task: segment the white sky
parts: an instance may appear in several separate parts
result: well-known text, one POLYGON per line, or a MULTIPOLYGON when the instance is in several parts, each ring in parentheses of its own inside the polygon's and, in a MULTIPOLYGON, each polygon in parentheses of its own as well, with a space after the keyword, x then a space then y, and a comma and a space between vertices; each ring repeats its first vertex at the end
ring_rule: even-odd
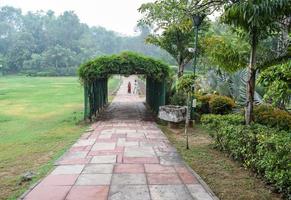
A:
POLYGON ((21 8, 24 13, 28 11, 46 10, 53 10, 57 15, 67 10, 73 10, 80 18, 81 22, 86 23, 90 26, 102 26, 109 30, 112 30, 123 34, 130 35, 134 35, 134 29, 140 16, 141 16, 137 10, 142 3, 151 2, 155 0, 0 0, 0 7, 8 5, 18 8, 21 8))

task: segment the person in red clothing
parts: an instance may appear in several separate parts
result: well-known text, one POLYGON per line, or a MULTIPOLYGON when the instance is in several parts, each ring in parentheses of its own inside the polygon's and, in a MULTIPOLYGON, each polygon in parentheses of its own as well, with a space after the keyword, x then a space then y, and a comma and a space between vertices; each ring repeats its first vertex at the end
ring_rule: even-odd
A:
POLYGON ((128 82, 128 93, 131 94, 131 84, 132 83, 128 82))

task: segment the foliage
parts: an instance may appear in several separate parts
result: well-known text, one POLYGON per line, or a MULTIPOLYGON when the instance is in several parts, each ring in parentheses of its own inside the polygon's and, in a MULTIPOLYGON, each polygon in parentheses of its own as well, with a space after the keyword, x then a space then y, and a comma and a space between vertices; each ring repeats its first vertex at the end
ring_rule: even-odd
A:
POLYGON ((161 61, 135 53, 131 52, 124 52, 118 55, 106 56, 97 57, 96 59, 87 62, 81 65, 79 69, 79 75, 82 80, 87 82, 91 82, 96 79, 104 77, 105 78, 112 74, 122 74, 126 75, 135 74, 143 74, 149 76, 155 80, 160 80, 169 76, 169 67, 161 61))
POLYGON ((235 107, 235 103, 234 102, 231 98, 225 96, 221 96, 215 95, 210 99, 209 104, 209 105, 211 113, 216 114, 226 114, 232 111, 232 108, 235 107))
POLYGON ((259 123, 267 126, 276 128, 288 131, 288 130, 291 131, 291 114, 287 111, 282 110, 271 106, 269 105, 264 104, 256 106, 255 105, 254 112, 254 121, 257 123, 259 123))
POLYGON ((279 22, 285 18, 286 16, 290 16, 291 10, 291 0, 281 0, 267 1, 263 0, 253 1, 248 0, 246 1, 234 1, 230 2, 225 6, 225 10, 222 16, 222 21, 233 26, 233 27, 237 28, 239 34, 244 36, 248 38, 251 47, 249 65, 248 70, 249 74, 249 78, 248 82, 247 92, 246 119, 246 124, 250 124, 253 119, 253 103, 255 88, 256 75, 257 65, 256 61, 257 57, 257 49, 259 42, 275 33, 280 31, 278 26, 279 22))
POLYGON ((253 36, 256 44, 258 41, 268 37, 274 30, 278 31, 279 29, 277 22, 285 18, 285 16, 290 14, 290 4, 291 4, 289 0, 282 0, 266 1, 264 0, 252 1, 246 0, 248 1, 235 1, 226 5, 225 10, 221 18, 224 23, 230 24, 244 31, 245 32, 237 32, 242 35, 246 35, 250 39, 250 44, 253 36))
POLYGON ((174 93, 170 98, 170 103, 171 105, 186 106, 187 104, 187 96, 184 92, 178 91, 174 93))
POLYGON ((176 76, 177 72, 176 72, 175 68, 174 68, 170 66, 169 71, 169 75, 166 79, 166 96, 165 103, 166 105, 171 104, 170 101, 171 101, 171 97, 176 93, 176 83, 177 79, 176 76))
POLYGON ((288 62, 280 65, 276 65, 266 69, 261 72, 258 80, 262 85, 266 87, 266 93, 263 98, 267 101, 272 103, 272 105, 284 108, 290 103, 291 95, 291 61, 288 62))
POLYGON ((209 132, 204 129, 196 123, 194 127, 188 130, 192 133, 196 133, 190 135, 189 144, 189 150, 185 150, 185 139, 184 134, 177 134, 177 131, 173 131, 165 126, 160 126, 162 130, 166 135, 170 141, 176 148, 181 156, 188 164, 191 167, 203 178, 219 199, 228 200, 244 199, 247 200, 271 200, 279 199, 277 193, 271 192, 269 187, 268 187, 257 177, 253 176, 246 170, 238 165, 238 163, 225 155, 225 153, 213 150, 213 140, 209 138, 209 132))
POLYGON ((243 125, 244 123, 244 117, 240 114, 230 114, 226 115, 208 114, 204 114, 206 115, 202 115, 201 122, 203 125, 207 125, 207 127, 211 130, 216 130, 216 129, 221 122, 225 122, 234 125, 243 125))
POLYGON ((232 108, 236 106, 235 105, 234 101, 230 98, 225 96, 217 95, 211 95, 207 94, 209 95, 197 95, 197 98, 200 103, 201 101, 201 104, 198 109, 200 113, 205 113, 205 114, 209 113, 218 114, 226 114, 232 111, 232 108))
POLYGON ((186 94, 192 91, 192 87, 194 84, 195 77, 193 73, 189 74, 187 74, 181 77, 179 77, 177 84, 177 89, 178 91, 182 91, 186 94))
POLYGON ((213 96, 209 94, 207 95, 196 95, 197 99, 198 99, 199 105, 197 109, 198 109, 199 113, 208 114, 210 113, 210 109, 209 102, 212 97, 213 96))
MULTIPOLYGON (((199 92, 206 93, 217 93, 224 96, 228 96, 235 100, 236 104, 242 106, 246 105, 247 98, 246 97, 247 75, 247 70, 245 69, 240 70, 234 73, 229 73, 221 71, 223 70, 217 69, 219 70, 211 70, 209 71, 204 75, 198 78, 198 80, 199 92)), ((257 86, 255 91, 254 100, 255 104, 260 104, 264 101, 263 100, 259 91, 262 87, 258 86, 257 86)))
POLYGON ((242 118, 235 115, 226 116, 216 115, 203 115, 201 120, 203 125, 210 129, 212 136, 215 140, 216 147, 230 154, 233 158, 242 162, 244 166, 251 169, 261 175, 270 183, 274 185, 279 192, 283 193, 286 199, 290 198, 291 192, 290 156, 291 148, 291 134, 285 131, 281 131, 257 124, 253 124, 250 126, 241 125, 242 118))
POLYGON ((175 60, 177 63, 179 67, 178 73, 178 77, 183 75, 185 65, 187 65, 194 56, 194 54, 188 51, 189 47, 193 46, 194 41, 194 36, 193 31, 190 30, 191 28, 191 24, 188 28, 189 30, 184 30, 180 27, 175 25, 173 25, 169 27, 160 35, 150 35, 146 40, 146 42, 157 46, 163 49, 169 53, 175 60))
POLYGON ((143 16, 139 23, 150 25, 154 27, 158 30, 162 30, 169 27, 169 26, 174 25, 183 24, 184 21, 192 21, 193 15, 198 14, 204 16, 211 13, 215 10, 219 9, 225 2, 224 0, 219 1, 207 0, 193 0, 189 1, 181 0, 174 1, 170 0, 159 0, 149 3, 141 4, 143 5, 139 8, 139 12, 143 14, 143 16))
POLYGON ((3 69, 6 74, 11 74, 20 73, 34 75, 48 74, 61 75, 76 75, 77 67, 82 63, 97 56, 117 53, 121 51, 128 50, 135 51, 164 60, 171 63, 175 63, 167 53, 152 45, 148 45, 143 42, 150 32, 149 28, 143 27, 139 27, 139 35, 131 37, 123 36, 114 32, 105 29, 101 27, 89 27, 88 25, 81 23, 77 15, 71 11, 66 11, 58 16, 52 11, 42 11, 22 13, 20 9, 16 9, 12 7, 5 6, 0 8, 0 59, 6 61, 3 69))
POLYGON ((234 72, 238 70, 246 67, 246 65, 248 57, 248 52, 249 48, 246 42, 245 42, 240 38, 238 38, 232 35, 222 35, 224 36, 212 35, 214 36, 206 37, 203 42, 205 46, 205 51, 211 62, 213 64, 229 72, 234 72))

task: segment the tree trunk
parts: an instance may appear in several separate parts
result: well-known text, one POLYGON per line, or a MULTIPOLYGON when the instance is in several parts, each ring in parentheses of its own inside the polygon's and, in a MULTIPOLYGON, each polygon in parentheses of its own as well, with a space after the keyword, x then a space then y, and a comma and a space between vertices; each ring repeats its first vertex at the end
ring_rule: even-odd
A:
POLYGON ((256 72, 255 66, 256 62, 256 51, 257 45, 256 34, 254 33, 253 32, 252 37, 251 52, 250 56, 250 60, 248 70, 247 92, 247 99, 245 111, 245 119, 246 125, 250 125, 250 124, 253 120, 253 112, 254 96, 255 90, 256 72))
POLYGON ((178 78, 179 78, 183 76, 184 68, 184 64, 179 64, 178 73, 178 78))

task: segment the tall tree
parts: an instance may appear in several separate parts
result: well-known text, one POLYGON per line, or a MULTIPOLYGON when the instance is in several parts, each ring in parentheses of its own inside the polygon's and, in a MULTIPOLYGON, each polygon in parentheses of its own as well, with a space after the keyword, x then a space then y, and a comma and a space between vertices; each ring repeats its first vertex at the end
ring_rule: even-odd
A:
POLYGON ((139 23, 150 25, 152 27, 158 32, 161 30, 165 32, 160 36, 150 37, 147 41, 161 47, 171 54, 175 59, 179 66, 179 76, 183 75, 184 66, 193 58, 196 69, 196 61, 198 56, 202 51, 198 45, 198 29, 201 28, 202 23, 205 16, 209 15, 225 2, 225 0, 158 0, 154 2, 142 4, 139 10, 143 15, 139 23), (191 47, 194 47, 192 53, 187 50, 191 47), (193 27, 195 30, 195 36, 194 34, 193 27))
POLYGON ((174 58, 178 65, 178 77, 181 77, 183 74, 185 66, 191 61, 194 56, 194 54, 188 50, 188 48, 193 46, 194 40, 194 33, 190 30, 183 30, 181 27, 173 25, 172 26, 167 28, 161 35, 150 35, 146 40, 148 43, 156 45, 165 50, 174 58))
POLYGON ((253 120, 253 112, 254 96, 256 77, 256 73, 258 69, 256 65, 257 52, 257 48, 260 41, 269 36, 276 30, 278 21, 282 20, 286 16, 290 15, 291 5, 291 0, 238 0, 236 1, 232 1, 227 4, 225 8, 225 11, 222 16, 222 21, 235 27, 243 31, 244 35, 248 38, 251 47, 249 63, 248 70, 247 93, 247 102, 245 112, 245 116, 246 124, 249 125, 253 120))

